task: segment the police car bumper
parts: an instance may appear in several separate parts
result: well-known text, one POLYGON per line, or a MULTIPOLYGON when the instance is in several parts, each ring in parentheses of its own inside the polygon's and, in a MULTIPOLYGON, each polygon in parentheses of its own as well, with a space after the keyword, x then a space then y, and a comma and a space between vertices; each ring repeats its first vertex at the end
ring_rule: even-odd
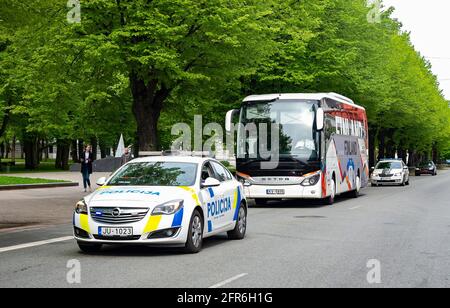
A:
MULTIPOLYGON (((109 224, 98 222, 93 219, 88 215, 75 213, 73 226, 74 238, 79 242, 97 244, 105 244, 118 245, 122 244, 158 246, 181 246, 185 244, 187 240, 187 228, 183 227, 185 224, 184 219, 189 219, 186 217, 180 218, 180 212, 174 215, 154 216, 145 217, 142 221, 128 224, 109 224), (180 220, 182 223, 173 223, 180 220)), ((186 221, 187 225, 190 222, 186 221)))
POLYGON ((320 182, 314 186, 290 185, 278 185, 273 186, 263 185, 253 185, 244 187, 245 194, 247 198, 256 199, 322 199, 322 190, 320 182))

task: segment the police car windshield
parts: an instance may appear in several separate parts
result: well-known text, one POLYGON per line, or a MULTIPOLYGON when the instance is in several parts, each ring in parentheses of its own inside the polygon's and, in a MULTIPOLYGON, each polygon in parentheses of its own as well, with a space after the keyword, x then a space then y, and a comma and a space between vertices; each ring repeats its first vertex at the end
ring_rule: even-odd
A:
POLYGON ((402 169, 402 165, 401 162, 379 162, 376 169, 402 169))
POLYGON ((123 168, 109 181, 108 185, 113 186, 191 186, 195 184, 197 172, 197 164, 191 163, 169 162, 145 162, 143 163, 134 163, 127 165, 123 168))

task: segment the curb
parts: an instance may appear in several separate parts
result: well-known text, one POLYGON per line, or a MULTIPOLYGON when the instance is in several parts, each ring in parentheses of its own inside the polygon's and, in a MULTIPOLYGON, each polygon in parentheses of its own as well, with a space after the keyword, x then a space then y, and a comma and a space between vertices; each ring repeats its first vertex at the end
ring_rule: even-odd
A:
POLYGON ((36 184, 30 184, 10 185, 0 185, 0 191, 13 190, 35 189, 46 188, 51 188, 72 187, 78 187, 80 183, 70 182, 66 182, 64 183, 56 183, 36 184))

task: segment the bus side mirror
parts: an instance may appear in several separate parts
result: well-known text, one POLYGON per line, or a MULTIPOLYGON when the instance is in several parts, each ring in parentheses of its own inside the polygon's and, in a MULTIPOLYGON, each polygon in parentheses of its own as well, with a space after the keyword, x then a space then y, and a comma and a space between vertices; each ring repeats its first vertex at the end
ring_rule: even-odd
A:
POLYGON ((323 108, 319 108, 316 113, 316 127, 317 131, 322 131, 324 128, 324 119, 325 117, 323 108))
POLYGON ((227 133, 231 133, 232 121, 234 116, 239 113, 239 111, 238 109, 234 109, 227 112, 225 122, 225 129, 227 133))

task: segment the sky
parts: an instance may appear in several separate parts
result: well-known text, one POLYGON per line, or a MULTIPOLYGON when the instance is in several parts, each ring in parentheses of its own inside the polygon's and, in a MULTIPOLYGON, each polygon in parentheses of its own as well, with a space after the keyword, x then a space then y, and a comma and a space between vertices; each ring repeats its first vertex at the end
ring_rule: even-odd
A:
POLYGON ((438 76, 441 88, 447 100, 450 100, 450 4, 450 0, 383 0, 384 6, 388 7, 392 6, 396 9, 393 16, 402 22, 404 30, 411 32, 411 36, 412 42, 417 50, 431 62, 433 67, 433 73, 438 76))

